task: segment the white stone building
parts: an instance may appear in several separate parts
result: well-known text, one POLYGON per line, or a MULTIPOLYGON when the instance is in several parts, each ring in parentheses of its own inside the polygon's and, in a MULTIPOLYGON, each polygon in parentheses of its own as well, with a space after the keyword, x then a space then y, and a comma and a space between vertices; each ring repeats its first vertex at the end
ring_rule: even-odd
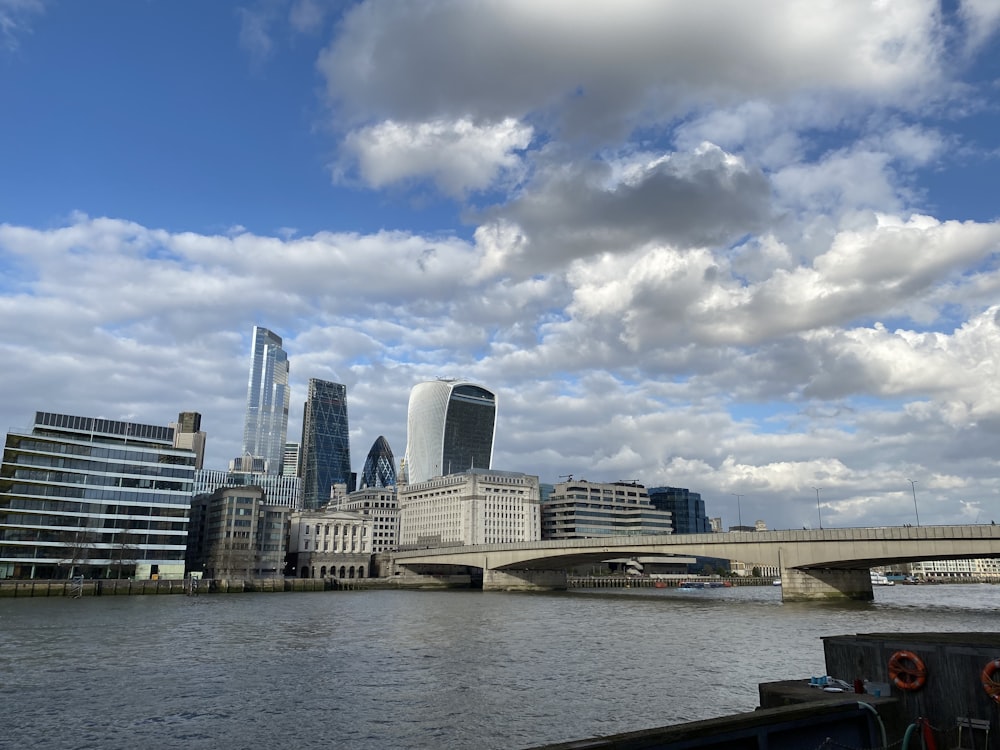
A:
POLYGON ((289 527, 289 565, 299 578, 363 578, 370 575, 372 548, 372 519, 359 513, 339 510, 329 506, 320 509, 292 512, 289 527))
POLYGON ((538 477, 521 473, 484 469, 471 469, 460 473, 443 476, 399 488, 400 548, 406 548, 534 541, 541 539, 538 477))

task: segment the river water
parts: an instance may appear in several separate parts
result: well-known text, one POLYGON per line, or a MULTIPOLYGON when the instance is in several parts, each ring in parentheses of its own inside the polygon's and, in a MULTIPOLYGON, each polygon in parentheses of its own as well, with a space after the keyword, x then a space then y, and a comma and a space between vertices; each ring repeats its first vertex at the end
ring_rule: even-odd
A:
POLYGON ((520 748, 754 710, 759 682, 803 678, 825 673, 821 636, 876 632, 996 630, 1000 587, 982 584, 878 587, 874 603, 782 604, 778 587, 746 587, 697 591, 642 589, 531 594, 390 591, 135 597, 0 599, 0 747, 61 749, 374 748, 520 748))

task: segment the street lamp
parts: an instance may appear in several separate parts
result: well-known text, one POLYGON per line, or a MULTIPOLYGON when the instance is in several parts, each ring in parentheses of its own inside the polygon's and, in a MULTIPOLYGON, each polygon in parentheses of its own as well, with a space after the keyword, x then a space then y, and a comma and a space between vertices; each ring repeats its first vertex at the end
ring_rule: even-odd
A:
POLYGON ((740 506, 740 498, 745 496, 741 494, 731 493, 732 495, 736 497, 737 501, 738 511, 738 527, 741 532, 742 530, 741 508, 740 506))
POLYGON ((819 521, 819 529, 823 530, 822 519, 820 501, 820 490, 823 488, 813 487, 816 493, 817 505, 817 509, 819 521))
POLYGON ((911 484, 911 489, 913 496, 914 505, 916 518, 916 524, 919 528, 920 525, 918 508, 917 507, 917 502, 915 492, 915 485, 918 480, 907 479, 911 484))

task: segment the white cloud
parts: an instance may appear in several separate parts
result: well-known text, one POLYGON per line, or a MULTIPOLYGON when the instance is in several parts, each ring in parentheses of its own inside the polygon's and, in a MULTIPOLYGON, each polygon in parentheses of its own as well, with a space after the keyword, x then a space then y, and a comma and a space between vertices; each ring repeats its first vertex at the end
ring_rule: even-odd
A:
POLYGON ((0 0, 0 50, 13 51, 18 48, 20 37, 31 32, 31 18, 44 11, 44 5, 42 0, 0 0))
POLYGON ((486 190, 497 180, 520 172, 521 162, 517 152, 528 147, 532 137, 532 128, 509 118, 494 123, 476 123, 465 118, 453 121, 411 122, 387 121, 349 133, 345 140, 345 150, 356 162, 361 179, 370 187, 381 188, 397 183, 429 178, 446 194, 459 197, 470 191, 486 190))

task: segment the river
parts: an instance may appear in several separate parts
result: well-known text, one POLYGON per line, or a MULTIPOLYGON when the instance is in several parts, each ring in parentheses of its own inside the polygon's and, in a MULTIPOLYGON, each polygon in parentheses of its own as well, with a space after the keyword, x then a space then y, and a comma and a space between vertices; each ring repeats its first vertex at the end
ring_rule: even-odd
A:
POLYGON ((755 709, 758 683, 824 674, 822 636, 872 632, 995 631, 1000 585, 955 585, 878 587, 874 603, 782 604, 777 586, 692 591, 673 589, 588 590, 549 594, 378 591, 182 596, 0 599, 0 748, 113 749, 447 748, 451 750, 517 748, 639 729, 755 709))

